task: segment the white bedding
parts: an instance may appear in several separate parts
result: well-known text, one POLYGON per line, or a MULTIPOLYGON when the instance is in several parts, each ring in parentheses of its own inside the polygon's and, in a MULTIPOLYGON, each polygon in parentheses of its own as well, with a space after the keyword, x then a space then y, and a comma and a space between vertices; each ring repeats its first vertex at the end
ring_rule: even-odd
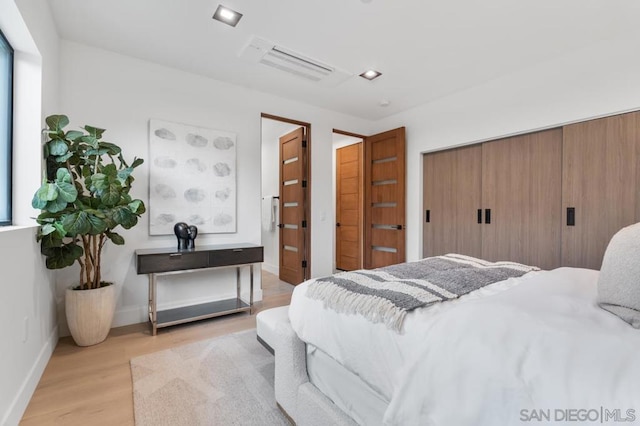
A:
POLYGON ((400 334, 358 316, 339 314, 323 308, 322 303, 304 297, 306 283, 298 286, 294 292, 289 313, 292 326, 301 339, 316 346, 357 375, 391 403, 384 417, 387 424, 456 425, 519 424, 537 414, 554 416, 571 415, 566 409, 601 410, 621 410, 619 417, 629 419, 627 410, 635 410, 635 418, 640 416, 640 332, 609 313, 595 306, 597 271, 561 267, 552 271, 533 272, 519 278, 502 281, 453 301, 414 311, 405 318, 404 334, 400 334))

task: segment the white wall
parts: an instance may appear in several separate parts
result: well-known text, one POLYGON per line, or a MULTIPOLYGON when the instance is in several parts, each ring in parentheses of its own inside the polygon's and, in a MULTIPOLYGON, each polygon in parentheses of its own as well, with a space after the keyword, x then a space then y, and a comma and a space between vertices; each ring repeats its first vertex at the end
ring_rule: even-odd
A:
MULTIPOLYGON (((333 226, 325 217, 331 205, 331 160, 332 156, 331 135, 333 127, 347 128, 367 133, 370 122, 295 102, 80 44, 64 41, 61 45, 61 111, 69 115, 72 126, 93 125, 106 128, 105 138, 120 145, 128 158, 136 156, 148 159, 148 119, 155 118, 235 132, 237 136, 238 232, 234 234, 198 235, 197 244, 244 242, 260 243, 261 237, 261 116, 262 112, 312 123, 311 201, 312 205, 312 276, 332 273, 333 226)), ((114 326, 146 321, 147 278, 135 275, 134 252, 135 248, 174 246, 175 236, 148 236, 148 219, 145 214, 138 226, 122 233, 126 240, 126 246, 107 246, 103 263, 104 278, 117 284, 119 294, 114 326)), ((214 300, 232 296, 235 292, 234 276, 227 270, 202 272, 188 276, 163 277, 159 284, 159 304, 176 304, 203 299, 214 300), (169 280, 181 285, 166 285, 169 280)), ((136 171, 132 195, 147 200, 148 168, 145 164, 136 171)), ((57 274, 58 295, 64 288, 78 280, 76 268, 69 268, 57 274)))
POLYGON ((407 260, 416 260, 422 257, 422 153, 481 141, 582 120, 598 116, 640 108, 640 55, 630 53, 640 51, 640 37, 624 39, 613 39, 516 73, 489 82, 382 120, 376 124, 376 132, 406 125, 407 154, 407 260))
POLYGON ((38 214, 30 206, 32 195, 40 185, 41 167, 40 130, 44 122, 43 117, 57 109, 58 38, 47 2, 37 2, 0 0, 0 27, 15 50, 14 91, 13 220, 18 226, 0 228, 0 269, 2 273, 3 293, 0 299, 0 333, 2 340, 0 347, 0 425, 17 425, 57 342, 57 326, 53 274, 45 268, 35 238, 36 228, 32 218, 38 214))
MULTIPOLYGON (((273 196, 278 196, 280 188, 279 165, 279 138, 301 126, 264 118, 261 121, 262 125, 261 129, 262 181, 262 209, 261 216, 262 222, 261 234, 262 244, 264 247, 264 257, 263 268, 269 272, 279 275, 279 231, 277 227, 271 230, 270 211, 273 196)), ((275 209, 275 219, 276 226, 279 222, 279 210, 275 209)))

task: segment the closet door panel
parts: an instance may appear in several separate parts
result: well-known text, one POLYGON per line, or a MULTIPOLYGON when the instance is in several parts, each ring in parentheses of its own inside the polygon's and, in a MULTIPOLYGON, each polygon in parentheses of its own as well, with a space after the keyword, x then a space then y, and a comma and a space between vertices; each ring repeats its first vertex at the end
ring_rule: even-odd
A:
POLYGON ((424 189, 423 198, 423 218, 425 222, 423 228, 423 257, 454 253, 459 253, 477 257, 481 255, 481 230, 477 220, 477 210, 480 206, 481 188, 481 146, 476 145, 424 155, 423 162, 424 189), (426 210, 429 210, 429 223, 426 222, 426 210))
POLYGON ((564 126, 563 161, 563 199, 562 264, 566 266, 582 267, 594 269, 600 268, 604 252, 611 237, 620 229, 635 222, 638 218, 637 189, 638 176, 637 172, 640 138, 638 127, 640 123, 640 112, 631 113, 564 126), (566 208, 575 208, 575 226, 566 226, 566 208))
POLYGON ((483 145, 483 178, 482 201, 483 209, 491 209, 491 223, 484 223, 482 230, 482 257, 493 261, 508 260, 538 266, 544 269, 551 269, 560 266, 561 171, 562 129, 552 130, 523 135, 485 143, 483 145))

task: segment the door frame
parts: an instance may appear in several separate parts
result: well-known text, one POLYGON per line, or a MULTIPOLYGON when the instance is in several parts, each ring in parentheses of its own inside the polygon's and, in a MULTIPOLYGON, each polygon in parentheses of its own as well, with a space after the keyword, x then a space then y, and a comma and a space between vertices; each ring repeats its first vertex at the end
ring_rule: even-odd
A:
POLYGON ((311 231, 312 227, 311 214, 311 138, 311 125, 310 123, 270 114, 266 113, 261 113, 261 119, 267 119, 301 126, 305 128, 306 142, 306 162, 307 188, 306 200, 304 208, 304 213, 307 223, 304 233, 305 237, 305 248, 306 268, 304 268, 304 280, 310 279, 311 275, 311 231))

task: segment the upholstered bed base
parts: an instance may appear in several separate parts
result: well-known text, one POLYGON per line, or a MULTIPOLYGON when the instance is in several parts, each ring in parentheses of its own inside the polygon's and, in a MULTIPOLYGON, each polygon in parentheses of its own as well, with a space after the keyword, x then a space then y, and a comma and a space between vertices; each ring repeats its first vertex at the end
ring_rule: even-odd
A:
POLYGON ((357 424, 316 388, 309 380, 307 373, 305 345, 296 335, 288 320, 279 321, 275 326, 275 394, 277 403, 287 416, 300 426, 312 425, 323 426, 329 424, 343 426, 351 426, 357 424))

